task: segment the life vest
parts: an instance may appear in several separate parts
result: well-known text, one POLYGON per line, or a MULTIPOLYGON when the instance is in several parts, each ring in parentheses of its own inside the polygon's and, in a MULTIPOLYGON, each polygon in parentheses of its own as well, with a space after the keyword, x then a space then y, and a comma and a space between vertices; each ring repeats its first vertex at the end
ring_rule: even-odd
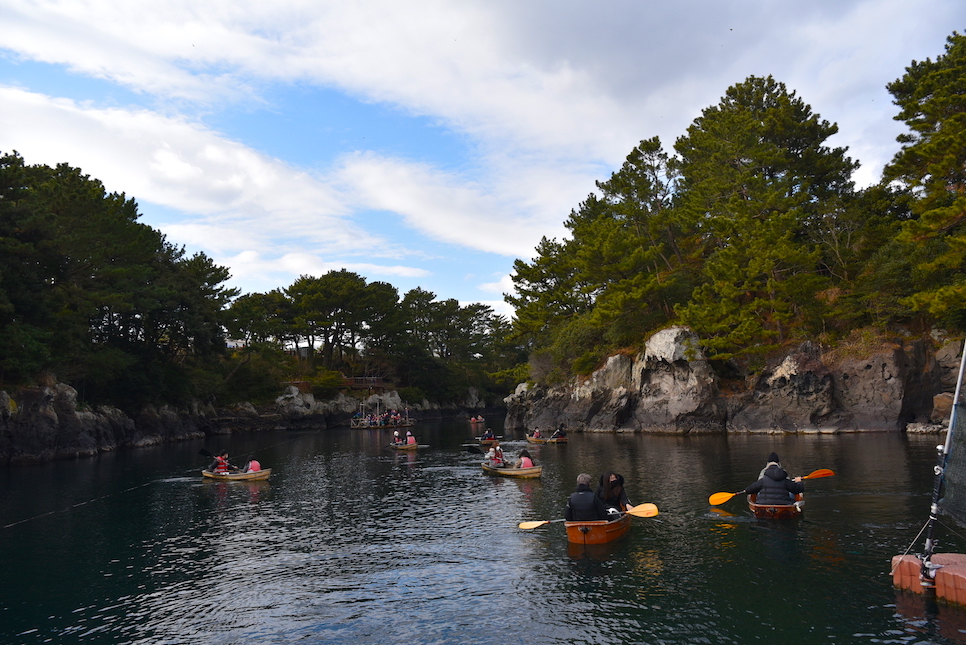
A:
POLYGON ((521 457, 521 463, 520 467, 523 468, 532 468, 534 465, 532 460, 528 457, 521 457))
POLYGON ((246 472, 259 472, 261 469, 260 463, 257 460, 253 459, 249 462, 248 467, 246 472))
POLYGON ((412 445, 412 444, 416 444, 417 442, 416 438, 412 435, 407 436, 407 444, 412 445))
POLYGON ((215 460, 217 463, 214 472, 218 474, 225 474, 229 472, 229 464, 227 460, 221 456, 216 456, 215 460))

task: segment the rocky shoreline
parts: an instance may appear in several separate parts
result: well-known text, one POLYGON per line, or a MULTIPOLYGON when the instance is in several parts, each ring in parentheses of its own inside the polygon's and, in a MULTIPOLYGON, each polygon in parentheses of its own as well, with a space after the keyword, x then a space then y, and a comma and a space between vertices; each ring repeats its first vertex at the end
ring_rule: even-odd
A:
MULTIPOLYGON (((687 328, 673 327, 654 334, 637 356, 614 355, 591 376, 554 389, 521 384, 506 400, 506 431, 517 432, 563 425, 572 432, 627 432, 673 434, 753 433, 944 432, 950 412, 963 342, 928 343, 921 340, 885 347, 864 357, 824 355, 818 347, 807 342, 764 368, 752 385, 739 392, 727 391, 701 352, 697 337, 687 328)), ((408 409, 418 418, 467 415, 482 411, 492 416, 500 402, 483 401, 472 389, 461 404, 445 410, 426 402, 406 404, 395 391, 372 395, 363 401, 343 394, 324 402, 291 386, 268 408, 257 408, 248 402, 225 407, 195 404, 184 410, 168 406, 143 408, 134 418, 113 407, 88 408, 78 402, 77 391, 65 384, 22 389, 12 396, 0 390, 0 464, 23 464, 96 455, 101 452, 244 432, 278 429, 321 428, 345 425, 364 402, 367 409, 408 409)))
POLYGON ((674 434, 751 433, 829 433, 879 431, 939 432, 945 429, 957 377, 962 340, 946 342, 934 350, 930 343, 920 340, 885 348, 864 357, 824 355, 815 344, 806 343, 766 367, 750 387, 740 392, 727 392, 699 348, 699 339, 686 327, 671 327, 652 336, 637 356, 615 355, 590 376, 561 387, 548 388, 520 385, 505 401, 508 411, 505 430, 516 431, 563 426, 578 432, 632 432, 674 434))
POLYGON ((292 385, 268 408, 257 408, 248 402, 225 407, 195 404, 186 409, 178 409, 171 406, 145 407, 133 418, 116 408, 101 406, 91 409, 79 404, 76 390, 65 384, 21 389, 13 396, 0 390, 0 466, 39 463, 52 460, 94 456, 102 452, 196 439, 217 435, 279 429, 320 428, 347 425, 362 403, 369 409, 409 409, 416 418, 436 418, 449 415, 467 415, 494 410, 492 402, 488 405, 472 388, 461 405, 447 409, 425 402, 407 405, 395 391, 371 395, 362 400, 341 394, 334 399, 319 401, 310 393, 303 393, 292 385))

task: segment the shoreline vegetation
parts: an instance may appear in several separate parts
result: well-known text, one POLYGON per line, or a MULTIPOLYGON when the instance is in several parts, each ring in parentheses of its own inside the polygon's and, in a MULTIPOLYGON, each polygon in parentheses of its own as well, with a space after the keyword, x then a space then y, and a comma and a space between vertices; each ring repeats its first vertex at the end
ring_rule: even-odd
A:
POLYGON ((17 152, 0 154, 0 392, 0 449, 42 454, 70 444, 78 452, 206 431, 200 410, 274 406, 286 383, 299 383, 299 397, 328 402, 384 392, 437 409, 460 408, 471 391, 481 407, 507 405, 510 429, 565 423, 578 431, 692 432, 902 430, 941 418, 949 375, 938 367, 966 333, 966 120, 966 37, 953 32, 940 56, 912 63, 887 88, 908 131, 898 137, 899 149, 876 185, 856 189, 848 150, 827 145, 839 127, 821 118, 801 97, 771 76, 752 76, 728 88, 718 104, 704 109, 668 151, 657 137, 641 140, 622 165, 566 217, 567 238, 541 240, 532 259, 514 262, 511 319, 480 303, 464 305, 417 287, 401 295, 394 286, 345 270, 301 276, 288 287, 244 295, 225 286, 229 273, 201 252, 192 256, 140 221, 136 201, 69 166, 28 165, 17 152), (668 356, 647 346, 670 332, 689 338, 668 356), (29 416, 30 438, 17 435, 29 416))

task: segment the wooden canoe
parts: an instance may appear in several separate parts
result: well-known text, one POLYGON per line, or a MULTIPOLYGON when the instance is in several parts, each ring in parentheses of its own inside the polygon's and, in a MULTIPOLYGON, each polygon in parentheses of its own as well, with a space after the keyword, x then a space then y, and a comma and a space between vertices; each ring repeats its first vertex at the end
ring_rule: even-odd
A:
POLYGON ((748 496, 749 507, 757 518, 766 519, 787 519, 799 517, 802 513, 802 507, 804 503, 803 495, 798 493, 795 497, 795 502, 791 504, 781 505, 756 504, 757 495, 753 494, 748 496))
POLYGON ((219 481, 254 481, 267 480, 271 473, 272 469, 268 468, 257 472, 238 472, 223 474, 216 473, 208 470, 202 470, 203 477, 219 481))
POLYGON ((551 444, 564 444, 568 442, 568 437, 559 437, 555 438, 550 438, 546 439, 546 443, 551 444))
POLYGON ((527 442, 538 444, 542 444, 547 442, 547 439, 542 437, 540 438, 536 438, 531 435, 526 435, 527 442))
POLYGON ((517 468, 510 466, 493 468, 486 463, 488 462, 482 462, 481 465, 484 472, 488 474, 518 478, 540 478, 542 473, 542 466, 536 466, 529 468, 517 468))
POLYGON ((496 442, 500 440, 499 438, 489 439, 478 438, 480 445, 486 446, 490 446, 494 444, 496 442))
POLYGON ((604 544, 612 541, 626 534, 630 528, 632 516, 626 514, 615 520, 611 521, 606 520, 588 521, 568 521, 564 523, 566 529, 568 541, 574 543, 590 545, 591 544, 604 544))
POLYGON ((428 444, 420 445, 422 444, 390 444, 389 447, 398 450, 416 450, 420 448, 424 448, 429 447, 428 444))

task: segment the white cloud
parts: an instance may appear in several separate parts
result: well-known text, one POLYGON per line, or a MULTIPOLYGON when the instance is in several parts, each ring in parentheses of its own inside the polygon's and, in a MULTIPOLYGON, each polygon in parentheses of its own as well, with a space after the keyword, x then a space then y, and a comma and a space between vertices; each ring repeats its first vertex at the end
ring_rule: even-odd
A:
POLYGON ((514 285, 510 274, 502 274, 496 282, 484 283, 479 285, 480 290, 487 292, 501 294, 512 293, 514 289, 514 285))
POLYGON ((26 162, 53 165, 66 161, 103 181, 109 190, 123 191, 141 201, 150 202, 195 215, 191 222, 171 226, 197 243, 223 252, 237 251, 253 245, 271 245, 272 239, 297 237, 323 248, 342 248, 353 243, 377 241, 347 220, 349 212, 338 193, 318 178, 224 138, 202 126, 144 110, 98 109, 13 88, 0 88, 0 140, 8 150, 30 151, 26 162))
POLYGON ((691 0, 677 4, 620 0, 601 4, 425 0, 409 5, 387 0, 332 1, 148 0, 6 0, 0 7, 0 48, 21 59, 63 66, 77 74, 113 82, 148 98, 147 108, 105 108, 110 98, 82 104, 13 88, 0 89, 0 147, 20 150, 30 163, 70 162, 117 190, 192 216, 159 223, 171 237, 231 259, 236 275, 280 275, 363 260, 371 272, 403 276, 423 268, 378 265, 379 258, 430 257, 439 242, 499 255, 529 257, 540 236, 560 237, 567 213, 616 168, 638 140, 659 135, 668 150, 702 109, 716 103, 727 88, 751 75, 774 75, 842 131, 829 143, 846 146, 864 164, 856 179, 860 185, 872 183, 895 150, 898 125, 884 85, 900 76, 911 60, 941 54, 945 37, 966 19, 966 6, 953 0, 924 0, 913 7, 903 0, 822 0, 796 5, 759 0, 736 3, 691 0), (462 165, 436 163, 416 146, 391 153, 346 149, 308 163, 328 175, 271 157, 242 140, 232 141, 203 124, 216 110, 274 109, 272 88, 281 84, 338 92, 409 115, 428 117, 445 130, 465 137, 467 152, 462 165), (361 218, 367 208, 394 214, 426 240, 389 243, 361 218))
POLYGON ((340 180, 351 187, 360 203, 369 209, 390 211, 400 214, 410 226, 436 240, 497 254, 513 256, 527 255, 541 236, 553 224, 545 219, 528 217, 527 209, 494 193, 491 188, 480 186, 471 181, 437 171, 428 166, 369 155, 357 155, 345 160, 339 174, 340 180))

